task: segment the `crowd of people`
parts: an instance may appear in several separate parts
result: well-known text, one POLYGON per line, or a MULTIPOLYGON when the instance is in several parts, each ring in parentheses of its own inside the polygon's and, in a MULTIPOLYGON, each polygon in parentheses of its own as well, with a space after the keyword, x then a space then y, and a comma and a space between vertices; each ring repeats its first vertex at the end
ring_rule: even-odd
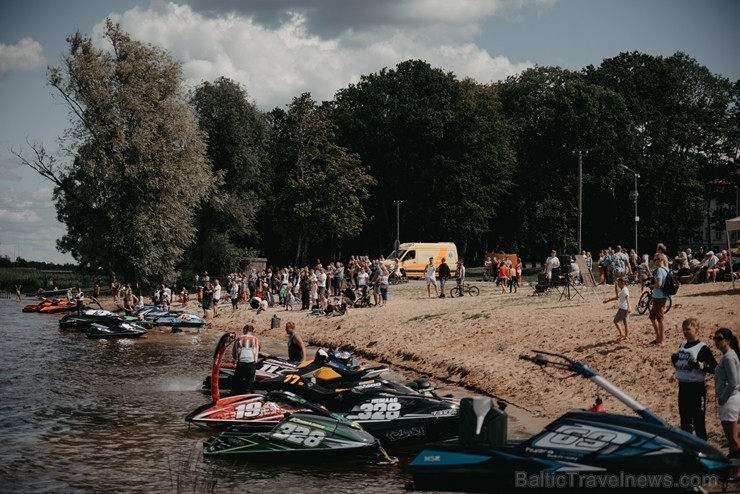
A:
POLYGON ((371 300, 370 305, 381 307, 388 303, 389 271, 381 258, 372 260, 365 256, 352 256, 346 264, 340 261, 329 262, 325 267, 319 258, 312 267, 302 266, 269 267, 259 270, 253 268, 247 272, 235 272, 227 275, 223 287, 219 279, 212 280, 207 272, 195 276, 194 288, 205 315, 208 310, 214 310, 214 318, 218 315, 218 304, 223 296, 228 296, 233 311, 238 310, 240 303, 260 311, 272 306, 280 306, 288 310, 310 310, 320 314, 326 314, 345 309, 360 299, 371 300))
POLYGON ((505 294, 507 286, 510 293, 516 293, 521 285, 521 280, 523 268, 523 262, 517 255, 516 262, 512 262, 511 258, 502 253, 503 257, 495 258, 488 256, 484 263, 484 281, 488 281, 495 282, 497 286, 501 288, 501 292, 505 294))

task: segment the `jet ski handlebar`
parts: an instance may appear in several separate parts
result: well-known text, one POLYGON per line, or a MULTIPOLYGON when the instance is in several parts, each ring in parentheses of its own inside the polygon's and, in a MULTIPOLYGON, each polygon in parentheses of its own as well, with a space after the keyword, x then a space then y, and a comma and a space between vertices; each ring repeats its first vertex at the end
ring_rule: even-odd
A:
POLYGON ((590 380, 616 398, 644 419, 663 426, 668 426, 662 419, 650 410, 600 375, 583 362, 573 360, 563 355, 537 350, 530 350, 536 355, 520 355, 519 359, 530 361, 541 367, 550 366, 566 370, 590 380))

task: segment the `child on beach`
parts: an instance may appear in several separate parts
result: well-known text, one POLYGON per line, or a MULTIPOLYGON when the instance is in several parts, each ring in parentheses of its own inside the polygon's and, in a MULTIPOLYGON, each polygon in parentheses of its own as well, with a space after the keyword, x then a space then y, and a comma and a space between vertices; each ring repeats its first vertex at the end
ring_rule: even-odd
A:
POLYGON ((618 340, 622 340, 628 338, 628 325, 629 315, 632 311, 630 301, 629 292, 625 277, 619 277, 617 280, 618 296, 602 300, 604 304, 613 301, 618 300, 618 310, 613 321, 618 331, 619 335, 618 340), (622 321, 624 325, 624 334, 622 334, 619 324, 622 321))

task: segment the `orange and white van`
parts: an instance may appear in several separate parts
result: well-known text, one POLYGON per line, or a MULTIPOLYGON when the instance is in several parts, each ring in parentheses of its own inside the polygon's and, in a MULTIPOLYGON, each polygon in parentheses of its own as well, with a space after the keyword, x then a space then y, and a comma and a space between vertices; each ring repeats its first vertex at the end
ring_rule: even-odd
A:
POLYGON ((405 271, 407 277, 419 279, 424 277, 424 272, 430 257, 433 258, 434 265, 438 268, 444 258, 454 276, 458 259, 458 252, 455 244, 451 242, 441 242, 433 243, 415 242, 400 244, 399 248, 387 256, 385 260, 385 264, 391 272, 396 266, 397 262, 400 262, 402 267, 405 271))

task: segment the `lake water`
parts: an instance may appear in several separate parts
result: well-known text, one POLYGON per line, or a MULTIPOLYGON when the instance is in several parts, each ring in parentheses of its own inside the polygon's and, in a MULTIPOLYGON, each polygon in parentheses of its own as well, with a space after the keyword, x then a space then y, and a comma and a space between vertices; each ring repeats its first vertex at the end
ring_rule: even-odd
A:
MULTIPOLYGON (((411 479, 404 471, 405 457, 399 465, 321 466, 282 465, 270 466, 203 460, 201 443, 214 433, 190 428, 183 419, 188 412, 210 400, 199 391, 200 383, 209 370, 214 348, 220 334, 155 332, 136 340, 90 340, 80 333, 61 332, 57 327, 60 316, 21 313, 22 303, 0 299, 0 435, 0 492, 26 493, 129 492, 222 492, 255 493, 296 491, 303 493, 402 493, 411 479)), ((283 332, 276 332, 275 339, 262 337, 266 351, 285 354, 283 332)))

